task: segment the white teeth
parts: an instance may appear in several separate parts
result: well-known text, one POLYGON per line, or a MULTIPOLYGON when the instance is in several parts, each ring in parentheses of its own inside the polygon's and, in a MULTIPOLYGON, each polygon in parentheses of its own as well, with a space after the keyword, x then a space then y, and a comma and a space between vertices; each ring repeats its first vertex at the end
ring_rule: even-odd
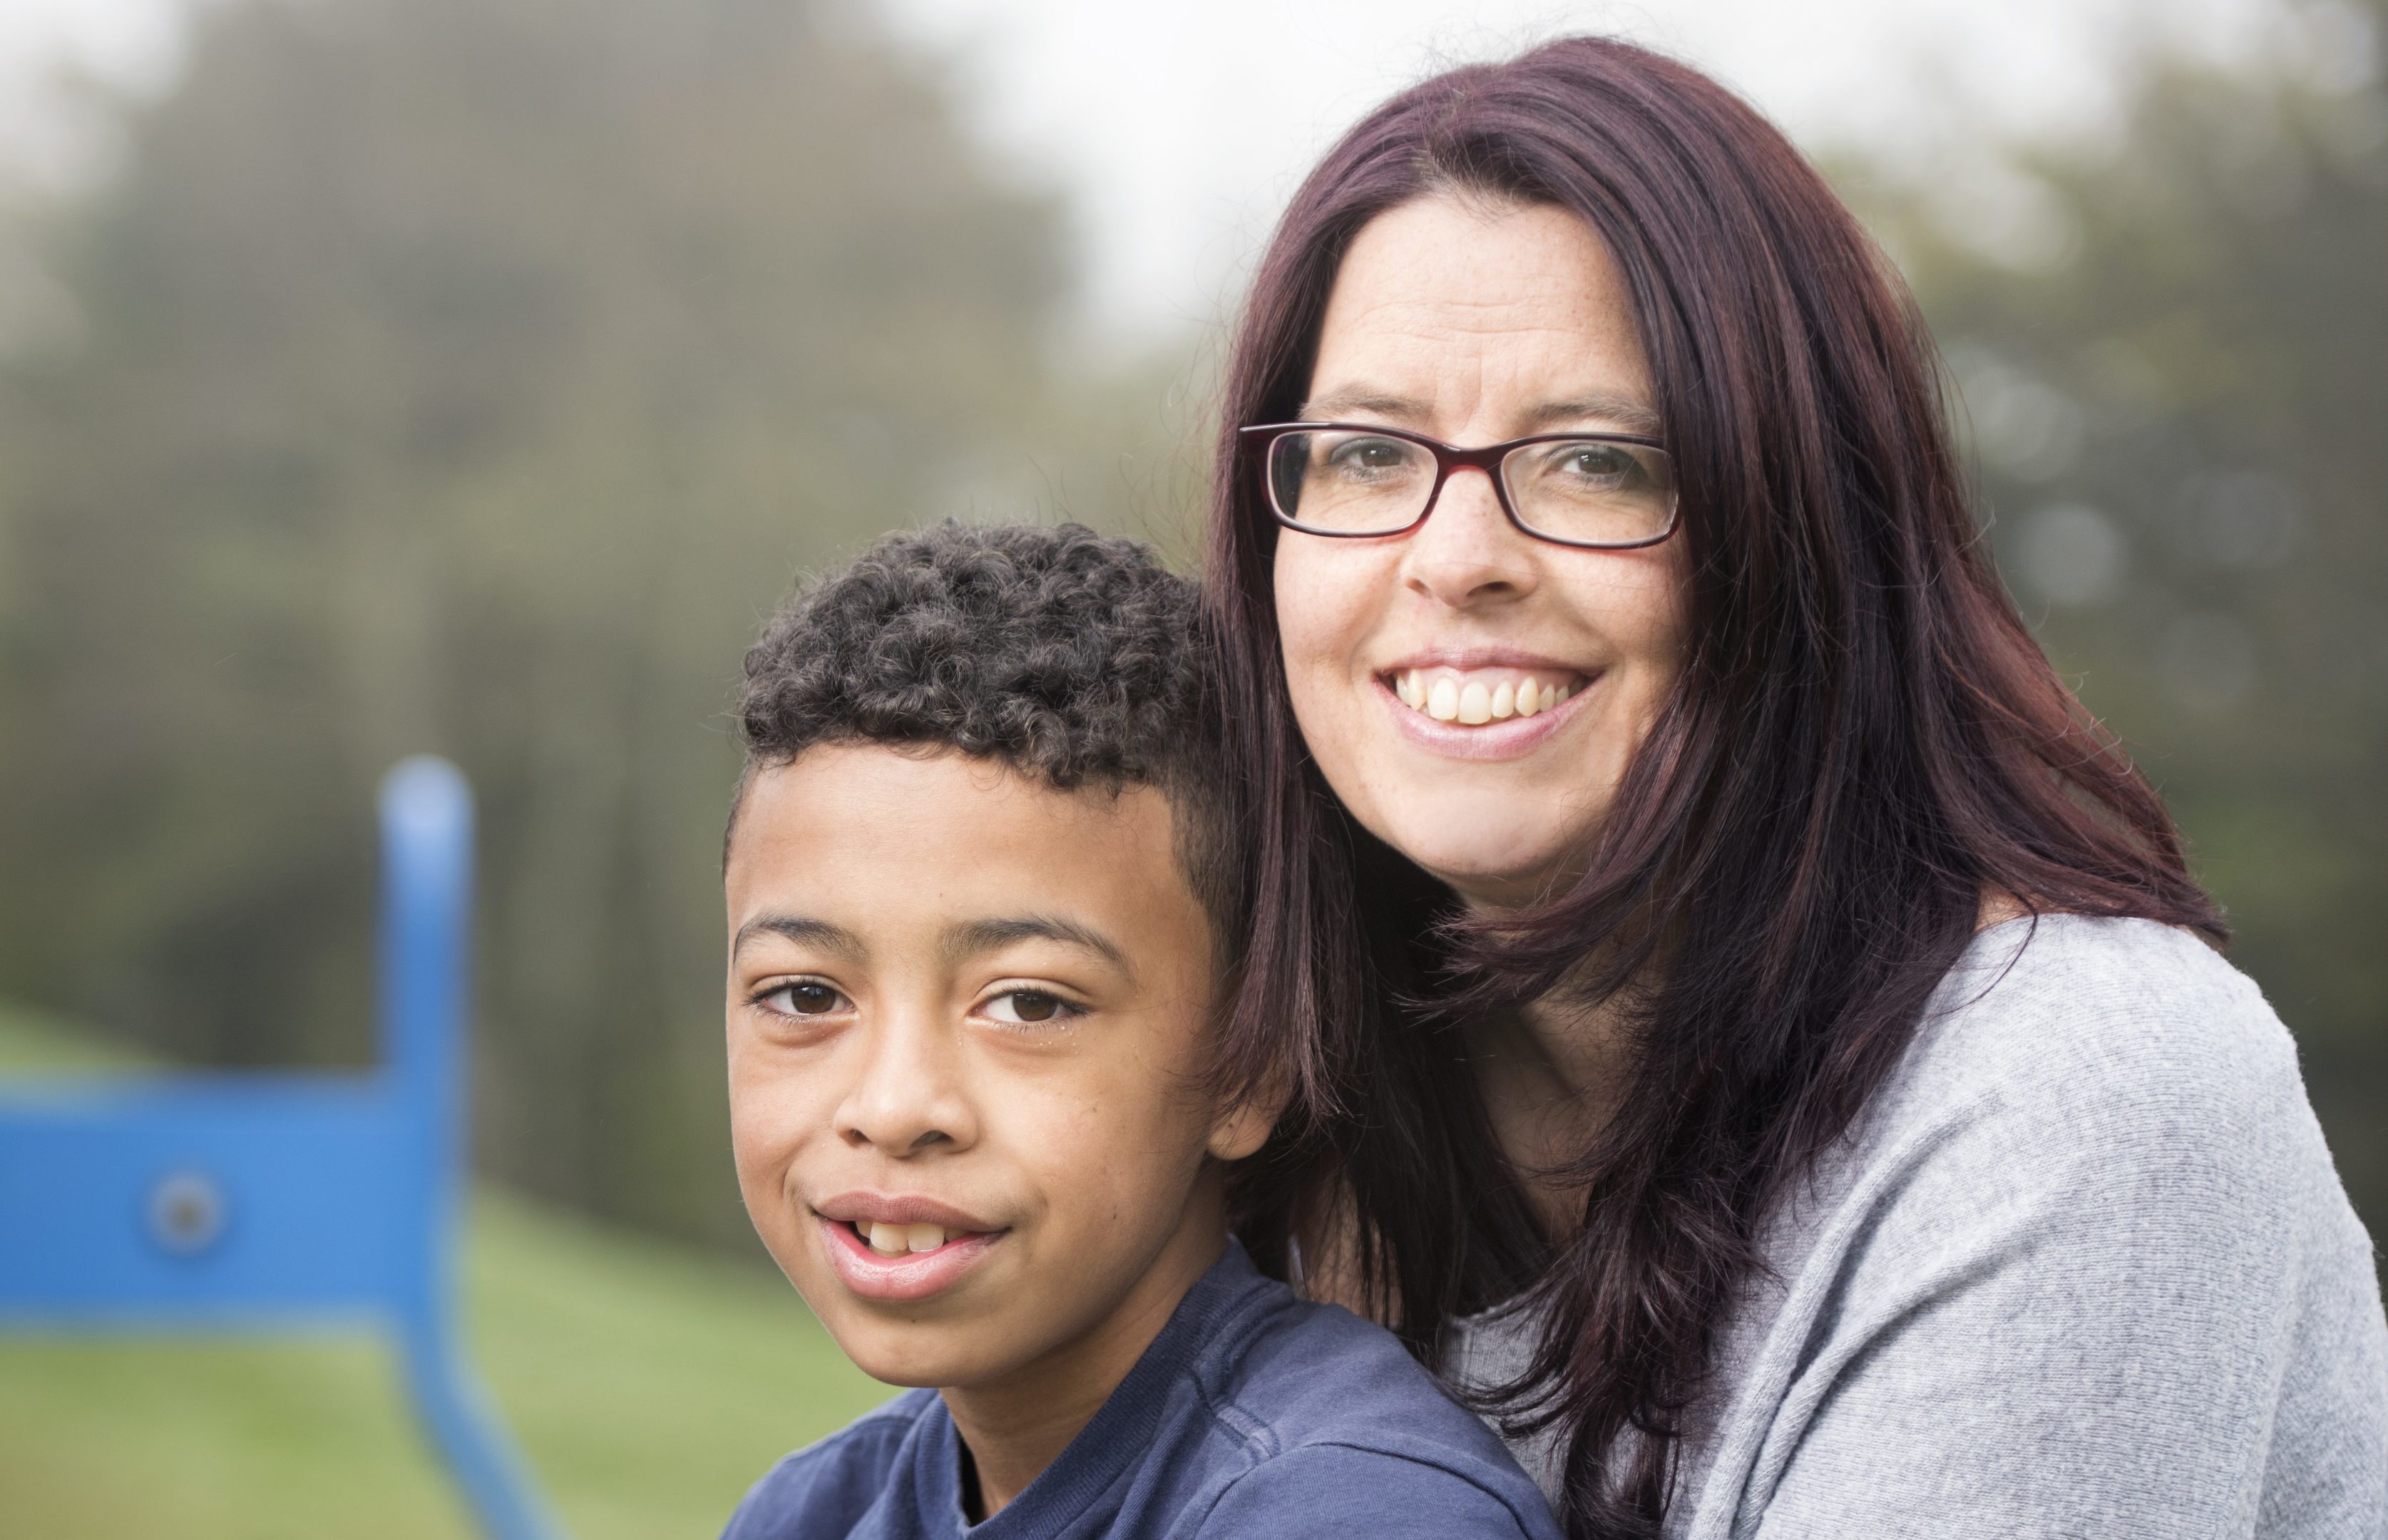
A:
POLYGON ((1514 682, 1505 680, 1491 688, 1477 680, 1463 682, 1447 675, 1429 681, 1416 670, 1405 670, 1392 677, 1391 689, 1404 705, 1440 721, 1475 726, 1516 717, 1531 717, 1551 709, 1571 698, 1577 690, 1571 682, 1544 684, 1531 676, 1514 682))
POLYGON ((946 1242, 946 1232, 943 1228, 933 1225, 917 1224, 905 1227, 909 1252, 923 1253, 936 1250, 946 1242))
POLYGON ((868 1228, 868 1241, 872 1250, 883 1254, 894 1255, 905 1254, 908 1250, 907 1227, 872 1221, 868 1228))

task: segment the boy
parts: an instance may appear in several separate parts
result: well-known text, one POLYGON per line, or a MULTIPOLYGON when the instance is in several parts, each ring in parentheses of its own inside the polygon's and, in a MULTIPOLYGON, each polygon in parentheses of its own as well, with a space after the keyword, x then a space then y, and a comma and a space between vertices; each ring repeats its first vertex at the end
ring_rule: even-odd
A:
POLYGON ((733 1139, 743 1198, 763 1241, 845 1351, 875 1378, 920 1388, 774 1468, 731 1518, 725 1540, 972 1535, 1477 1535, 1557 1540, 1543 1501, 1482 1423, 1443 1394, 1388 1333, 1264 1278, 1226 1232, 1224 1166, 1260 1149, 1278 1109, 1261 1087, 1217 1087, 1210 1060, 1212 1015, 1244 928, 1243 850, 1215 726, 1219 703, 1196 639, 1196 592, 1138 546, 1073 527, 979 528, 950 525, 883 540, 851 567, 783 611, 748 656, 740 716, 749 756, 725 846, 730 949, 727 1014, 733 1139))

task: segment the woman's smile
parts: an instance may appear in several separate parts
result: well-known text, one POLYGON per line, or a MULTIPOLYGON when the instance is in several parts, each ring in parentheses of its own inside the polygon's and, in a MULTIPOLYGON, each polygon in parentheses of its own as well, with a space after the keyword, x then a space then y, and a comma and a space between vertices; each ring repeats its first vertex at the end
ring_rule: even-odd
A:
POLYGON ((1401 661, 1378 672, 1378 679, 1403 705, 1439 722, 1475 726, 1518 718, 1530 719, 1562 704, 1590 682, 1586 672, 1550 659, 1463 655, 1428 655, 1401 661))
POLYGON ((1593 703, 1586 699, 1597 685, 1601 673, 1538 658, 1521 663, 1474 663, 1462 656, 1452 660, 1412 659, 1368 676, 1362 687, 1376 695, 1400 742, 1432 755, 1451 759, 1493 761, 1520 759, 1549 743, 1593 703))

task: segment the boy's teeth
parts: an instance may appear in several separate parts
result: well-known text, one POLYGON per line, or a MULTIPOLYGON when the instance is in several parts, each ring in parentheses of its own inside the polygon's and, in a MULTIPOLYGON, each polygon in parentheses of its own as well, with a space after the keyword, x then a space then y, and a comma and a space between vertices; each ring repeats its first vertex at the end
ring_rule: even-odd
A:
POLYGON ((1447 722, 1455 719, 1459 714, 1459 690, 1452 680, 1445 678, 1435 681, 1429 693, 1426 706, 1427 713, 1435 719, 1447 722))
POLYGON ((1536 715, 1543 707, 1540 688, 1536 680, 1530 676, 1518 684, 1515 709, 1518 715, 1526 717, 1536 715))
POLYGON ((936 1251, 946 1242, 949 1234, 944 1227, 924 1224, 906 1225, 874 1222, 857 1222, 855 1227, 874 1252, 892 1256, 936 1251))
POLYGON ((1492 719, 1492 695, 1481 683, 1470 681, 1462 688, 1459 694, 1457 719, 1464 724, 1480 725, 1492 719))
POLYGON ((1516 698, 1512 684, 1505 680, 1492 694, 1489 706, 1490 716, 1494 719, 1505 719, 1516 713, 1516 698))

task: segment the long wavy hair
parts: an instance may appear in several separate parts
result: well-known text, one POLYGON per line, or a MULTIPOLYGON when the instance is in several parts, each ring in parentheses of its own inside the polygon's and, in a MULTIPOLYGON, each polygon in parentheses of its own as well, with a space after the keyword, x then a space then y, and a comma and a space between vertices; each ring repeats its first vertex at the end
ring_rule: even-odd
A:
POLYGON ((2031 910, 2152 918, 2224 937, 2163 804, 2044 660, 1995 572, 1954 448, 1938 359, 1895 272, 1815 170, 1744 101, 1688 67, 1618 41, 1578 38, 1438 76, 1398 95, 1350 130, 1297 192, 1261 262, 1228 363, 1209 540, 1207 598, 1258 826, 1254 937, 1226 1040, 1256 1046, 1293 1031, 1297 1080, 1322 1116, 1279 1140, 1243 1185, 1243 1235, 1267 1266, 1286 1266, 1289 1239, 1346 1255, 1363 1296, 1429 1366, 1440 1362, 1451 1318, 1526 1292, 1545 1322, 1526 1374, 1493 1398, 1514 1427, 1564 1429, 1565 1521, 1572 1536, 1655 1535, 1670 1497, 1676 1448, 1725 1314, 1756 1267, 1769 1206, 1846 1130, 1901 1053, 1930 995, 1970 941, 1986 893, 2013 896, 2031 910), (1581 880, 1537 907, 1486 922, 1349 821, 1305 752, 1285 684, 1269 579, 1277 531, 1234 429, 1294 417, 1306 393, 1328 293, 1355 232, 1388 209, 1439 192, 1561 208, 1602 235, 1628 286, 1680 481, 1692 646, 1678 683, 1627 770, 1581 880), (1562 1173, 1582 1193, 1580 1225, 1546 1235, 1492 1139, 1456 1023, 1548 997, 1609 1004, 1626 1018, 1626 1076, 1614 1115, 1562 1173))

